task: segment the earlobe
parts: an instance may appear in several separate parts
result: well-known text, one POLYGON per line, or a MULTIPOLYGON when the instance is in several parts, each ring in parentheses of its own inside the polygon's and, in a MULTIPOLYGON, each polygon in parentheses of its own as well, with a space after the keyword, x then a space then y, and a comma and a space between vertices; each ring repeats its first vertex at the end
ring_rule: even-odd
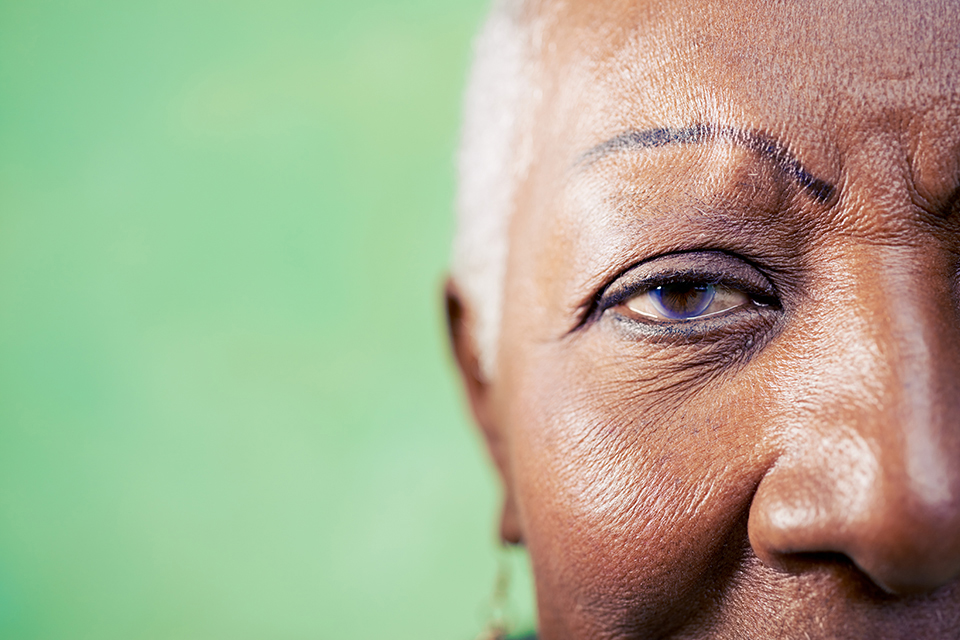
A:
POLYGON ((516 545, 523 544, 523 538, 512 490, 505 487, 505 493, 503 506, 501 514, 500 529, 500 537, 502 542, 516 545))
POLYGON ((451 278, 445 283, 445 306, 449 337, 455 359, 468 399, 475 422, 479 427, 503 484, 504 498, 500 527, 500 538, 507 543, 520 545, 522 538, 507 458, 505 439, 492 407, 490 388, 491 384, 482 371, 476 347, 474 314, 451 278))

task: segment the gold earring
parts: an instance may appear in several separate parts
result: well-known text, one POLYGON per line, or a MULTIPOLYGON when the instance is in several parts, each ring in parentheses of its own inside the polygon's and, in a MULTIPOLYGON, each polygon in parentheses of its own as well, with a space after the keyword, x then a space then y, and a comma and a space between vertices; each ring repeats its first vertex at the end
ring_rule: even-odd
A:
POLYGON ((505 546, 501 545, 498 554, 498 566, 494 589, 488 604, 487 622, 483 631, 477 636, 476 640, 506 640, 510 625, 507 612, 509 601, 510 571, 510 560, 505 546))

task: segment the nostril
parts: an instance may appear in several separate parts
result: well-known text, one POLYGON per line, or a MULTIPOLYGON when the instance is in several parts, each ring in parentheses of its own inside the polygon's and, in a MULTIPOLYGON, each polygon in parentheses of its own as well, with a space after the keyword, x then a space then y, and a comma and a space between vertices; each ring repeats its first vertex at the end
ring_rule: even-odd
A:
POLYGON ((845 554, 837 552, 803 552, 799 553, 786 554, 781 558, 780 563, 782 570, 788 573, 801 573, 809 571, 811 567, 838 567, 846 569, 857 569, 856 565, 845 554))

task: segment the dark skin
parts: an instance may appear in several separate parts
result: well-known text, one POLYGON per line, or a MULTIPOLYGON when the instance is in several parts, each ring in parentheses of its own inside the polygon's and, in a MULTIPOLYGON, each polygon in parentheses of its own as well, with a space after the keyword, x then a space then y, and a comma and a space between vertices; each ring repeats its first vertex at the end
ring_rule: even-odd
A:
POLYGON ((531 167, 519 190, 512 224, 496 375, 481 375, 473 340, 475 310, 449 283, 448 306, 454 347, 473 409, 506 488, 501 536, 528 547, 536 580, 541 640, 627 638, 955 638, 960 636, 960 15, 957 3, 721 2, 545 3, 534 10, 544 31, 531 167))

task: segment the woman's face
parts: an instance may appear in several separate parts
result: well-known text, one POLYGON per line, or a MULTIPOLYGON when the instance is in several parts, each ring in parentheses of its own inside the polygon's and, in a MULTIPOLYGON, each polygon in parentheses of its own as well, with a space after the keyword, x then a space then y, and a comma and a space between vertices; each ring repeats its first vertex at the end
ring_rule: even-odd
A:
POLYGON ((473 397, 508 489, 503 530, 528 546, 536 578, 542 638, 955 638, 960 628, 960 187, 960 12, 956 3, 654 3, 608 2, 556 3, 542 9, 540 96, 529 151, 533 160, 512 221, 497 376, 473 397))

